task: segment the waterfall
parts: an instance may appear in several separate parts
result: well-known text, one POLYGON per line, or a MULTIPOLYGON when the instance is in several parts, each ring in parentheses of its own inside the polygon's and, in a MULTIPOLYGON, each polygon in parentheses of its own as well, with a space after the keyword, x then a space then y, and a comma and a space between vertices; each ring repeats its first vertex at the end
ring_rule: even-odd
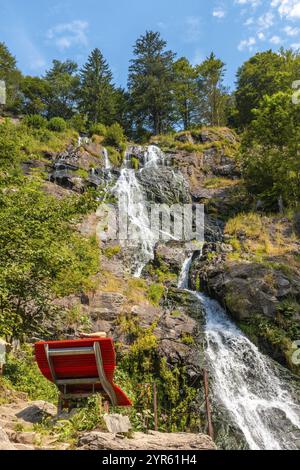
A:
POLYGON ((164 161, 165 156, 161 149, 158 147, 153 145, 149 145, 144 155, 145 167, 154 166, 156 167, 159 163, 163 165, 164 161))
MULTIPOLYGON (((213 396, 224 406, 232 420, 243 433, 250 449, 271 450, 297 449, 296 434, 300 429, 300 410, 287 389, 287 385, 279 377, 273 361, 259 352, 257 348, 229 318, 219 303, 203 294, 190 291, 198 298, 204 310, 206 319, 205 333, 207 345, 206 356, 212 380, 213 396)), ((192 260, 192 256, 184 262, 178 286, 180 288, 187 289, 189 271, 192 260)))
POLYGON ((111 164, 109 158, 108 150, 105 148, 103 148, 102 153, 103 151, 105 166, 105 171, 106 169, 109 173, 112 167, 111 166, 111 164))
MULTIPOLYGON (((116 184, 114 190, 119 202, 120 217, 127 219, 127 232, 122 242, 127 247, 132 249, 133 254, 134 276, 139 278, 144 267, 154 256, 154 248, 157 240, 151 230, 147 203, 143 189, 136 176, 135 170, 126 167, 130 165, 129 155, 127 153, 125 157, 124 167, 116 184), (127 233, 130 233, 130 237, 126 239, 127 233)), ((146 166, 156 166, 158 162, 162 159, 162 153, 158 147, 150 146, 145 153, 146 166)))

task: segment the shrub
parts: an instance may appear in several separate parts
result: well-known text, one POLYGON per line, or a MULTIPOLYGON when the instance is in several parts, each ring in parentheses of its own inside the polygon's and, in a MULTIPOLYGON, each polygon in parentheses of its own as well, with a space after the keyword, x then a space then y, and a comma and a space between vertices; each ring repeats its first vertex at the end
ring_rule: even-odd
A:
POLYGON ((7 363, 5 366, 4 376, 6 380, 8 380, 15 390, 27 393, 30 399, 35 400, 43 400, 55 403, 57 400, 58 395, 57 388, 41 374, 35 361, 32 350, 30 346, 24 347, 22 351, 19 352, 17 357, 9 353, 7 363))
POLYGON ((106 136, 107 130, 106 126, 100 123, 96 123, 96 124, 91 125, 89 129, 89 132, 91 136, 93 135, 106 136))
POLYGON ((66 122, 63 118, 59 117, 55 117, 51 119, 48 124, 48 129, 55 132, 62 132, 66 130, 67 126, 66 122))
POLYGON ((119 167, 122 165, 123 161, 123 154, 121 153, 113 147, 107 147, 107 150, 109 154, 109 159, 113 166, 118 167, 119 167))
POLYGON ((153 284, 149 286, 148 291, 148 297, 151 302, 155 305, 159 305, 161 299, 164 293, 164 286, 161 284, 153 284))
POLYGON ((120 253, 121 249, 120 245, 114 245, 116 246, 108 247, 103 251, 105 256, 110 259, 114 257, 115 256, 120 253))
POLYGON ((41 129, 46 127, 47 126, 47 122, 46 118, 45 118, 40 115, 29 115, 24 118, 23 123, 29 127, 36 129, 41 129))
POLYGON ((119 148, 125 140, 124 130, 123 129, 118 123, 114 123, 113 125, 108 128, 106 133, 105 140, 105 144, 111 146, 119 148))
POLYGON ((77 132, 82 133, 86 132, 87 128, 87 120, 85 116, 81 114, 76 114, 70 119, 69 124, 69 126, 77 131, 77 132))

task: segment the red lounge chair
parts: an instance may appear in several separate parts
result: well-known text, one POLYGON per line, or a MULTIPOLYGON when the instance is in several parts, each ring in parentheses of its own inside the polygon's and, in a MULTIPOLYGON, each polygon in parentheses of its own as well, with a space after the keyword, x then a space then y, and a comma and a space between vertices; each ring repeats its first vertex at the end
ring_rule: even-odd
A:
POLYGON ((66 400, 86 397, 96 393, 100 393, 110 400, 112 406, 131 406, 131 402, 120 388, 113 383, 114 372, 116 365, 116 357, 112 339, 110 338, 91 338, 85 339, 59 341, 39 342, 35 344, 35 354, 37 363, 43 375, 49 380, 56 384, 61 393, 60 402, 66 400))

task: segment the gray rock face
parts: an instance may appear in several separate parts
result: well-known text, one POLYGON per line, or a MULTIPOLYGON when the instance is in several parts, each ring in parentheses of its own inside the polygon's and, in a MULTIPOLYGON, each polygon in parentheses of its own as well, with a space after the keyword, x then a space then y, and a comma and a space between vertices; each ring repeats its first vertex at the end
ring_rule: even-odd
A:
POLYGON ((225 254, 232 250, 231 246, 224 244, 207 244, 204 248, 202 256, 194 260, 190 273, 192 287, 196 287, 196 277, 200 276, 203 288, 227 307, 232 316, 239 321, 248 319, 257 314, 262 314, 267 317, 273 318, 276 312, 277 307, 280 301, 288 297, 292 297, 296 299, 300 299, 300 278, 295 275, 292 279, 288 279, 280 270, 272 269, 259 263, 249 262, 225 262, 225 254), (213 259, 208 260, 208 253, 213 253, 213 259))
POLYGON ((131 428, 131 424, 128 416, 124 415, 116 414, 109 414, 104 416, 104 420, 106 424, 108 431, 113 434, 124 433, 128 433, 131 428))
POLYGON ((86 433, 79 439, 79 448, 82 450, 204 450, 208 449, 213 450, 217 448, 208 436, 201 434, 179 433, 172 433, 172 434, 150 431, 147 435, 139 432, 134 434, 133 439, 115 437, 114 435, 100 432, 92 432, 86 433))
POLYGON ((34 424, 42 422, 43 419, 47 417, 52 417, 56 416, 57 411, 56 406, 50 403, 41 400, 32 402, 27 406, 16 414, 17 418, 21 419, 24 421, 29 422, 34 424))
POLYGON ((180 173, 176 172, 170 167, 148 167, 150 168, 145 168, 140 172, 137 173, 137 177, 142 185, 146 194, 148 201, 151 202, 171 205, 178 203, 190 203, 191 199, 187 182, 180 173))

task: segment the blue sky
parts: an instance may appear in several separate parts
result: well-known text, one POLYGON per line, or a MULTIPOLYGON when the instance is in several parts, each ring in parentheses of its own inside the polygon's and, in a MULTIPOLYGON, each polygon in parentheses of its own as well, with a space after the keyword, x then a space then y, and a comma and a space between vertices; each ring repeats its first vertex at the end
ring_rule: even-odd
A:
POLYGON ((53 58, 62 60, 69 58, 76 60, 81 65, 93 47, 99 47, 109 62, 114 74, 115 82, 119 85, 126 86, 128 64, 132 54, 132 47, 136 39, 148 29, 158 30, 167 41, 169 47, 180 56, 185 55, 193 64, 200 63, 212 50, 227 64, 226 84, 233 87, 237 67, 255 52, 271 48, 275 50, 282 46, 296 49, 300 48, 300 0, 132 0, 0 0, 0 41, 4 41, 17 58, 19 66, 24 73, 40 75, 50 66, 53 58))

